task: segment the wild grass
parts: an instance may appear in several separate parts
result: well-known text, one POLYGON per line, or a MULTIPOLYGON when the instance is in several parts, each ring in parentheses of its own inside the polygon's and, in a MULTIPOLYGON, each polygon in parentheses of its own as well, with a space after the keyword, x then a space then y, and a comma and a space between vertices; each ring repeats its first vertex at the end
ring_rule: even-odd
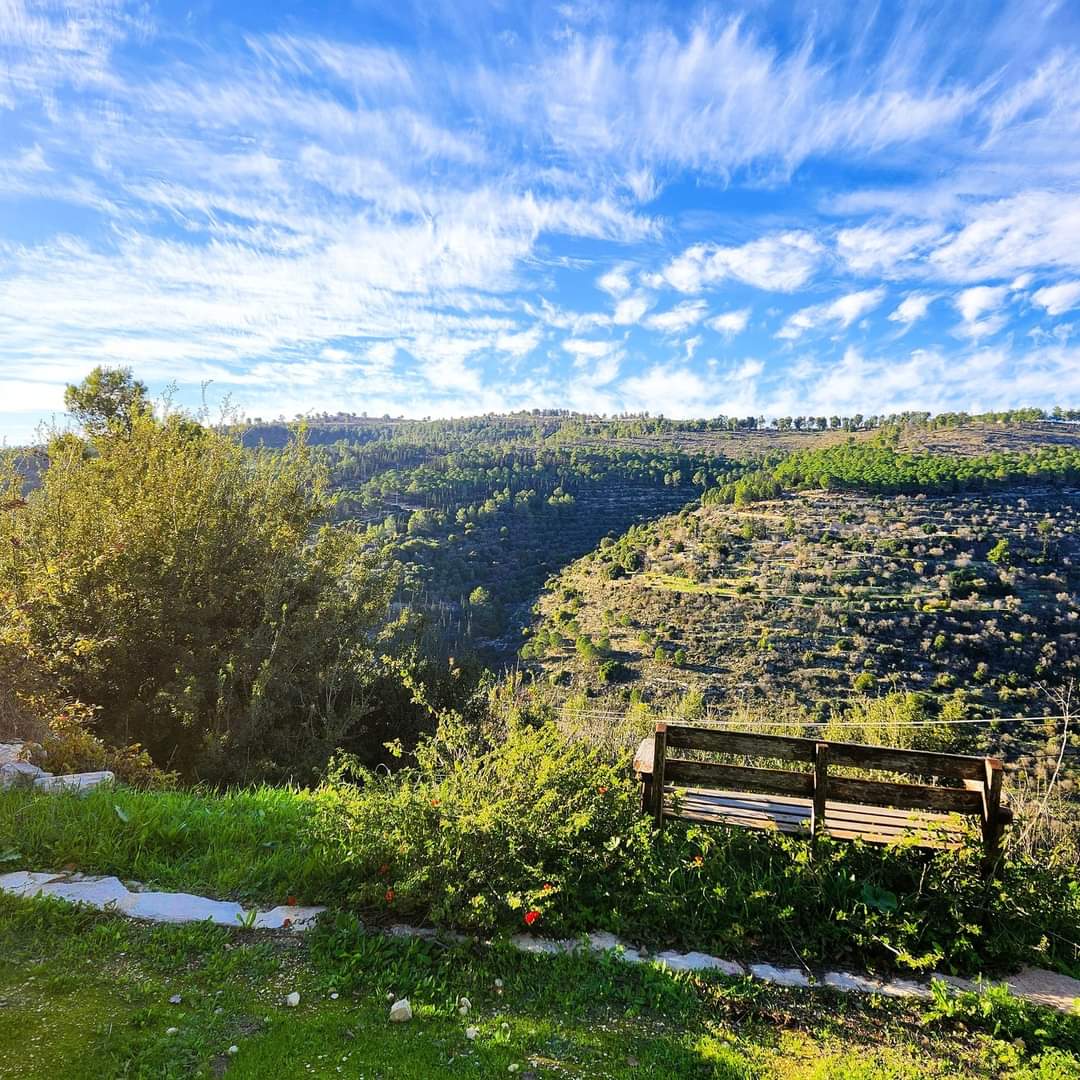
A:
POLYGON ((312 793, 299 789, 269 786, 216 793, 206 790, 147 792, 119 786, 98 789, 86 795, 43 796, 14 790, 0 795, 0 854, 5 868, 58 869, 69 867, 88 873, 111 874, 163 889, 201 892, 218 897, 281 903, 291 894, 301 902, 322 902, 334 893, 334 872, 306 842, 313 810, 312 793))
POLYGON ((327 920, 302 940, 261 936, 199 924, 153 928, 47 901, 0 899, 0 1075, 27 1080, 97 1080, 102 1077, 179 1077, 354 1076, 416 1080, 517 1075, 612 1080, 825 1080, 859 1080, 1000 1077, 1004 1080, 1064 1080, 1080 1072, 1080 1019, 1050 1014, 997 993, 929 1003, 885 1002, 827 991, 784 991, 741 980, 674 975, 653 967, 632 967, 600 954, 538 958, 506 948, 399 940, 367 933, 353 917, 327 920), (388 1005, 394 997, 409 997, 415 1019, 401 1026, 388 1023, 388 1005), (284 997, 295 989, 300 1006, 284 1008, 284 997))

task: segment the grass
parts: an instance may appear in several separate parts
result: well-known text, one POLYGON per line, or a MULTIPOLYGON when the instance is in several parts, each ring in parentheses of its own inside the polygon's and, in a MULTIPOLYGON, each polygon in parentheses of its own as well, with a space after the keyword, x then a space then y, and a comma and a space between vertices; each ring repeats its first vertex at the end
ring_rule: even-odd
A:
POLYGON ((0 794, 0 861, 0 870, 73 868, 86 873, 111 874, 162 889, 191 891, 223 898, 277 904, 294 895, 299 903, 322 903, 335 894, 333 868, 304 842, 305 828, 312 811, 311 795, 299 789, 267 787, 213 794, 208 791, 150 792, 121 787, 98 789, 84 796, 42 797, 15 791, 0 794))
POLYGON ((207 926, 151 927, 49 901, 0 899, 0 1076, 33 1078, 184 1077, 344 1076, 409 1080, 510 1075, 606 1080, 795 1078, 799 1080, 1000 1076, 1017 1080, 1060 1080, 1080 1076, 1080 1019, 1057 1017, 1004 998, 968 1001, 952 1009, 841 996, 829 991, 795 992, 715 977, 693 977, 626 965, 605 957, 536 957, 501 948, 483 949, 365 935, 354 919, 326 921, 305 938, 259 935, 207 926), (409 997, 416 1016, 405 1026, 387 1022, 391 995, 409 997), (284 1008, 283 998, 294 989, 302 995, 299 1008, 284 1008), (462 996, 472 1002, 467 1017, 457 1011, 462 996))

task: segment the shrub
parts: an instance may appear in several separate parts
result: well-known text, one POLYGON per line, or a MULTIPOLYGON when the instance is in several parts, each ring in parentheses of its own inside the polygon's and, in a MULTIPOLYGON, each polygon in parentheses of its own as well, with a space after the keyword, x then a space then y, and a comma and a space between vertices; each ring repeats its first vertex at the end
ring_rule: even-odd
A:
POLYGON ((558 932, 604 922, 614 897, 645 887, 641 875, 650 847, 648 821, 639 815, 637 790, 626 780, 626 761, 609 762, 583 742, 569 740, 552 724, 535 729, 512 725, 494 746, 480 752, 466 751, 475 734, 444 727, 439 736, 420 745, 416 765, 388 778, 350 764, 318 792, 315 839, 352 883, 351 898, 363 906, 483 932, 523 926, 526 911, 539 911, 540 928, 558 932))
POLYGON ((49 464, 39 487, 22 497, 18 479, 0 477, 9 512, 0 512, 0 627, 32 650, 61 698, 99 708, 98 732, 118 746, 138 739, 156 758, 195 776, 244 777, 308 773, 372 719, 374 694, 381 669, 375 636, 386 617, 393 579, 372 564, 359 533, 318 524, 331 505, 323 471, 300 438, 280 453, 246 451, 237 439, 174 414, 160 421, 141 409, 122 423, 109 419, 88 442, 67 434, 49 444, 49 464))
POLYGON ((421 745, 415 764, 392 776, 343 767, 316 794, 310 847, 319 864, 335 866, 340 887, 365 910, 484 933, 524 930, 526 913, 536 911, 533 930, 555 936, 604 929, 656 948, 676 944, 738 955, 795 947, 808 962, 844 962, 918 970, 995 970, 1022 961, 1065 960, 1080 925, 1080 888, 1043 859, 1020 856, 1004 861, 999 880, 989 884, 981 874, 982 847, 977 835, 959 851, 930 852, 903 845, 885 848, 820 838, 812 856, 805 838, 669 821, 658 836, 639 808, 639 789, 628 777, 628 756, 607 756, 549 723, 535 728, 514 723, 482 735, 452 723, 421 745))

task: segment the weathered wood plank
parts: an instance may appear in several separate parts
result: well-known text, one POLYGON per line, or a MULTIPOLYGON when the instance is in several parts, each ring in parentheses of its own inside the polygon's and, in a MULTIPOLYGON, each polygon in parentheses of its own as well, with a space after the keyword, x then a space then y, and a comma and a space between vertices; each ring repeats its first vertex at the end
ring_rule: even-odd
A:
POLYGON ((690 749, 738 755, 775 758, 780 760, 813 761, 815 742, 805 738, 756 734, 684 725, 668 724, 668 745, 674 749, 690 749))
POLYGON ((819 828, 824 823, 826 807, 826 799, 828 783, 829 744, 820 741, 815 747, 813 799, 812 832, 815 836, 819 828))
POLYGON ((982 797, 979 792, 960 788, 949 788, 871 780, 830 777, 830 792, 837 801, 896 807, 900 809, 919 809, 956 812, 982 815, 982 797))
POLYGON ((983 780, 985 773, 985 758, 924 751, 901 749, 830 741, 830 765, 869 768, 916 775, 933 776, 975 780, 983 780))
POLYGON ((680 786, 702 785, 710 787, 734 788, 742 791, 810 796, 813 791, 813 775, 809 773, 796 773, 778 770, 668 759, 665 766, 665 783, 680 786))

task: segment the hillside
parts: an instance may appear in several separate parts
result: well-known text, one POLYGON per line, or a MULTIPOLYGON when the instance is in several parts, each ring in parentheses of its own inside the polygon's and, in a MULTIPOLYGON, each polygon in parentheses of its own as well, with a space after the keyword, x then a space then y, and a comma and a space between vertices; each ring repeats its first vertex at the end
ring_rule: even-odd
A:
MULTIPOLYGON (((516 414, 424 421, 347 417, 311 419, 305 436, 327 463, 338 497, 337 518, 366 526, 372 547, 403 571, 398 601, 428 617, 428 648, 446 654, 473 645, 492 663, 506 660, 546 577, 595 547, 603 537, 660 517, 699 498, 706 488, 732 482, 756 467, 774 465, 790 454, 839 449, 849 442, 867 447, 887 441, 902 450, 973 458, 998 453, 1031 453, 1050 448, 1080 449, 1080 426, 1053 420, 1019 418, 1032 410, 992 417, 945 416, 780 418, 771 425, 751 418, 680 421, 646 417, 607 418, 569 414, 516 414)), ((288 425, 255 423, 243 432, 248 445, 282 446, 289 437, 288 425)))
POLYGON ((822 717, 844 698, 893 689, 919 691, 955 716, 990 717, 1044 712, 1037 683, 1059 683, 1080 669, 1080 491, 1032 489, 1020 492, 934 496, 874 496, 856 493, 800 492, 746 506, 708 505, 635 529, 573 564, 548 584, 523 654, 530 668, 561 685, 620 699, 631 689, 647 701, 670 700, 691 689, 719 706, 788 694, 822 717))

